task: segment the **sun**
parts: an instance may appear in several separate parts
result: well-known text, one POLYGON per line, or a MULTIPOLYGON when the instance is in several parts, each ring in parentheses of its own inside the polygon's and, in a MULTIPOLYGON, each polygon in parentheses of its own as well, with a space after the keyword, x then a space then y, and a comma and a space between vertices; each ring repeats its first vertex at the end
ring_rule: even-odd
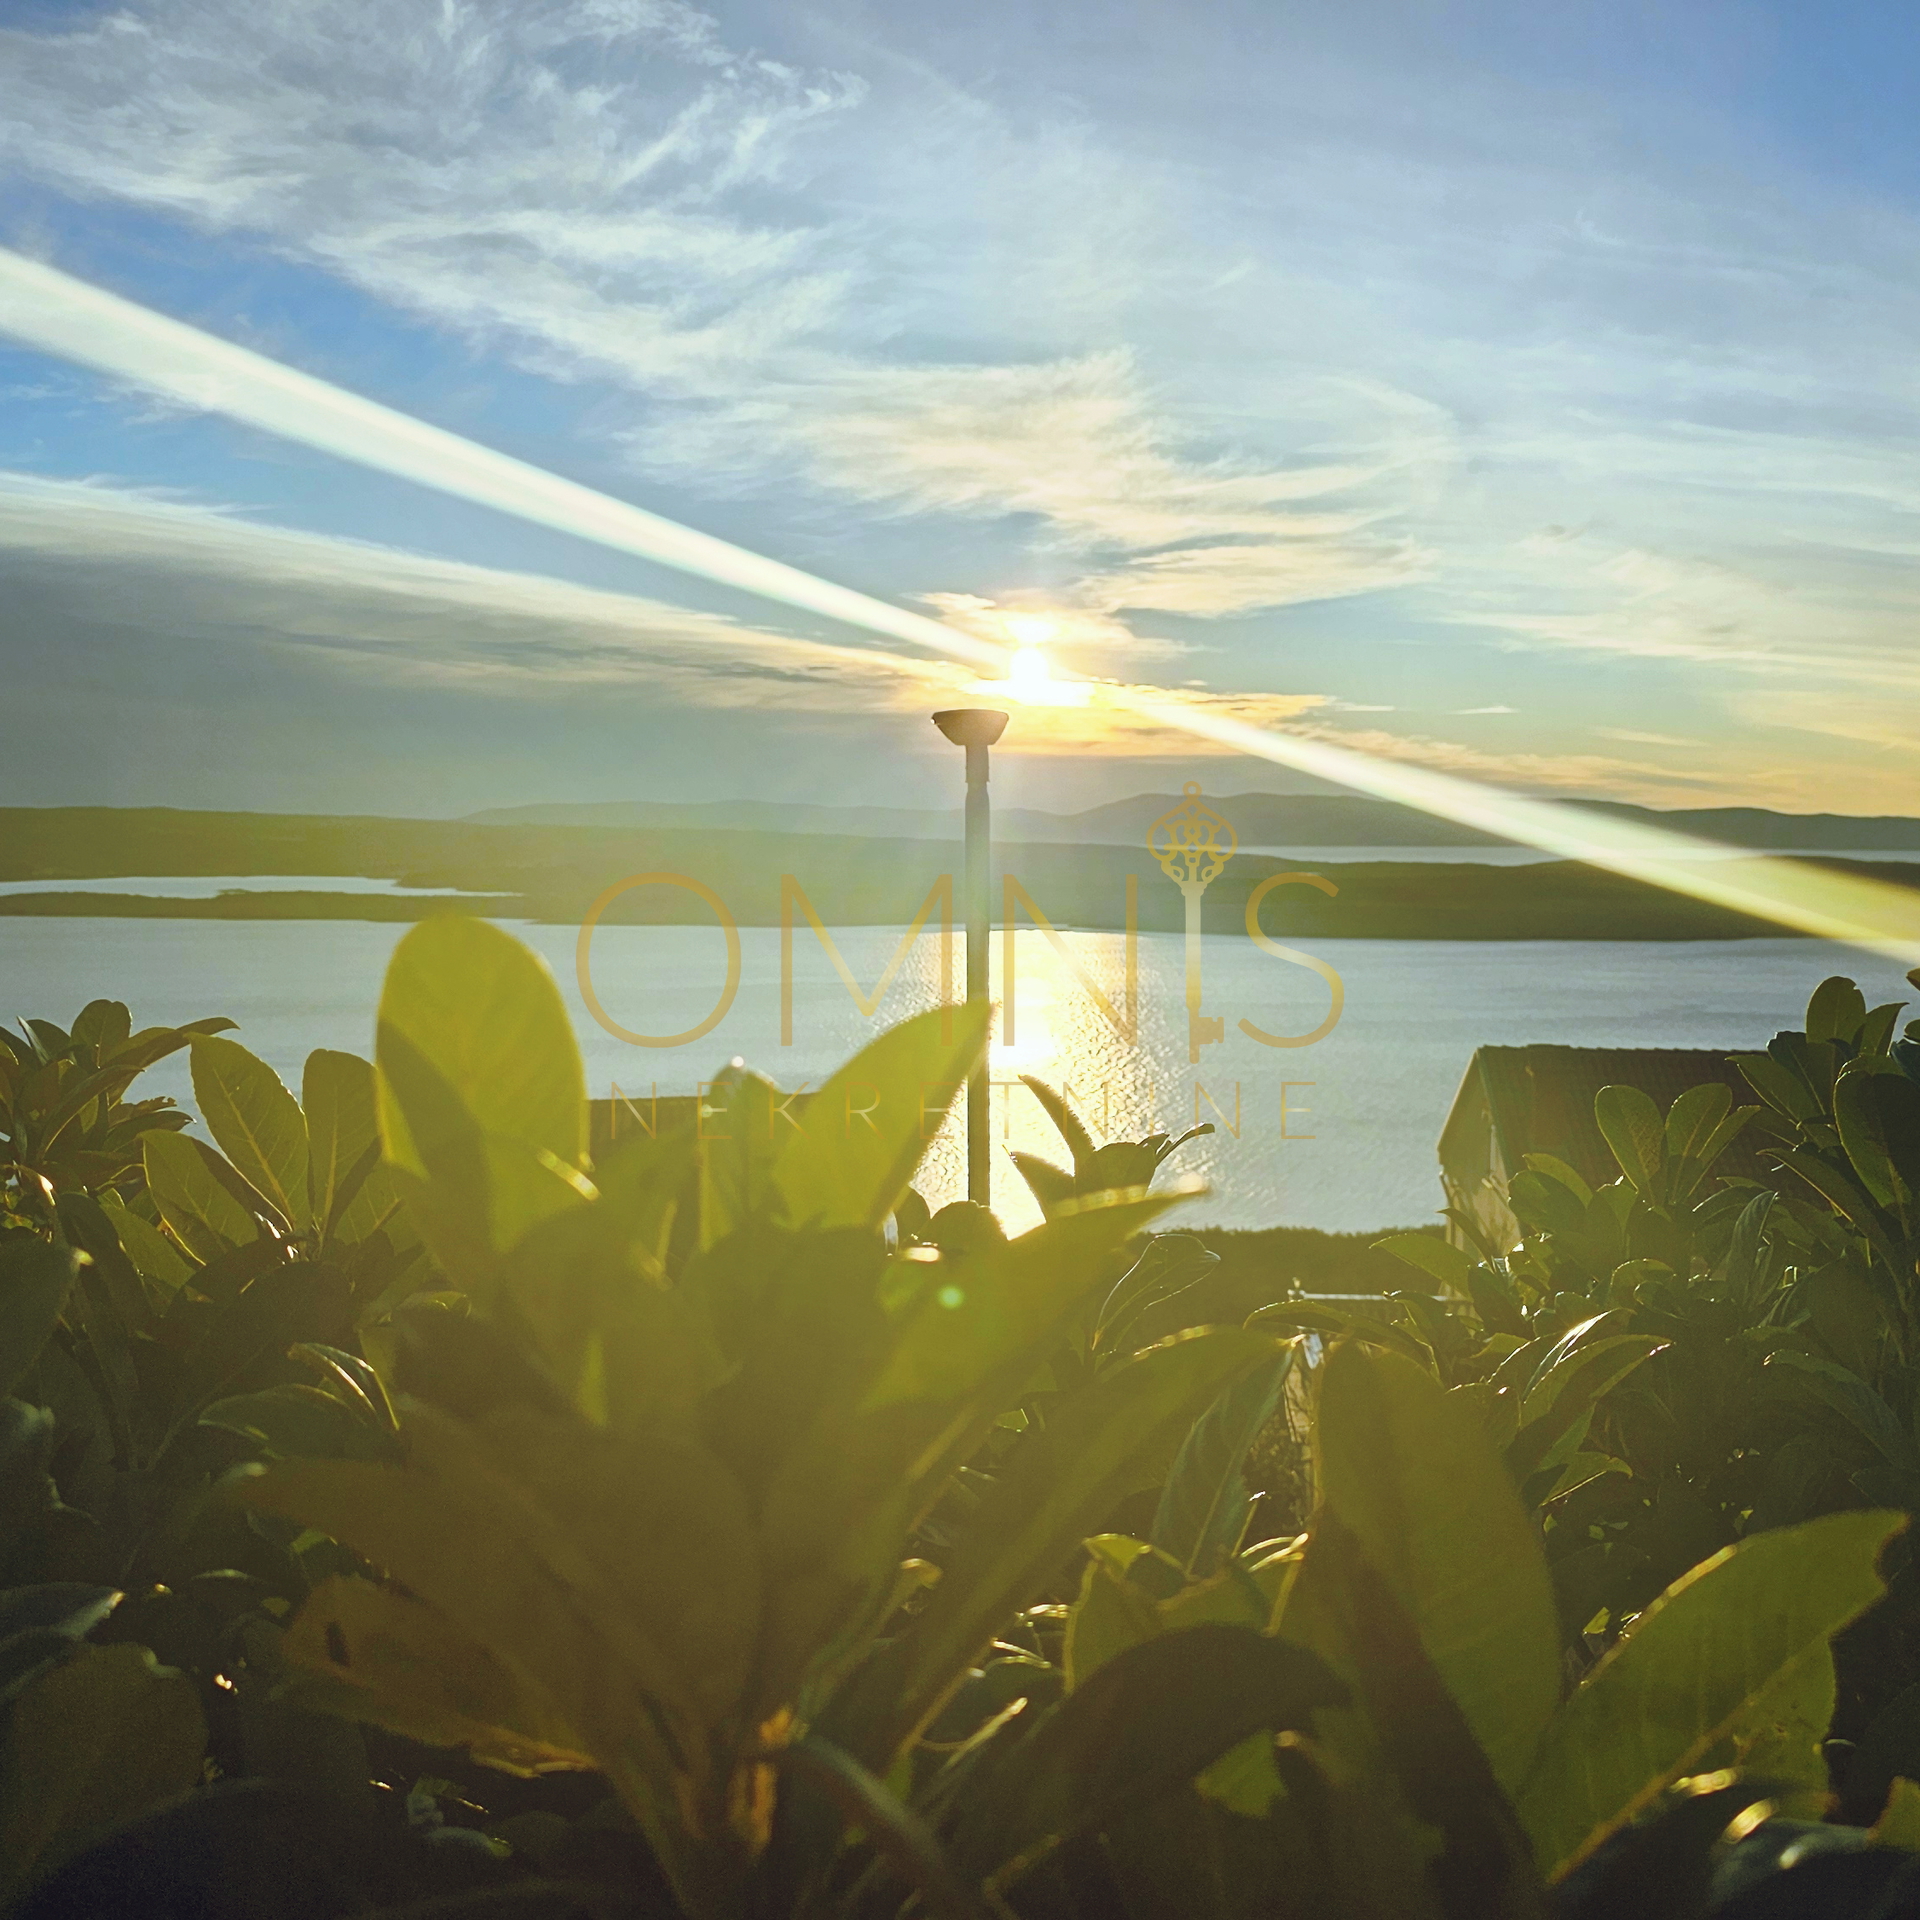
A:
POLYGON ((1015 644, 1008 658, 1005 680, 976 682, 976 691, 997 697, 1008 698, 1028 706, 1075 707, 1087 705, 1090 689, 1083 683, 1056 680, 1044 646, 1059 632, 1059 622, 1046 615, 1011 611, 1000 616, 1003 629, 1015 644))
POLYGON ((1025 698, 1035 693, 1043 695, 1051 689, 1051 668, 1044 652, 1038 644, 1027 644, 1019 647, 1012 655, 1008 667, 1008 683, 1016 692, 1017 697, 1025 698))

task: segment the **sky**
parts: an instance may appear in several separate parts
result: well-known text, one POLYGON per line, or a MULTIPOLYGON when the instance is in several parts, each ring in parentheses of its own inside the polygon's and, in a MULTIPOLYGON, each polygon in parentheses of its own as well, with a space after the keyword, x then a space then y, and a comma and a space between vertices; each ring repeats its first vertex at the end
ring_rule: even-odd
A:
MULTIPOLYGON (((519 459, 998 643, 1044 619, 1056 677, 1146 687, 1272 727, 1552 797, 1920 814, 1920 128, 1920 15, 1909 5, 1420 0, 718 5, 668 0, 0 0, 0 245, 519 459)), ((263 434, 0 337, 0 804, 153 804, 442 815, 523 802, 790 797, 825 803, 945 804, 958 770, 924 715, 972 694, 967 670, 263 434)), ((1019 709, 996 763, 1002 801, 1073 808, 1194 778, 1215 793, 1302 783, 1141 723, 1095 697, 1086 707, 1019 709)))

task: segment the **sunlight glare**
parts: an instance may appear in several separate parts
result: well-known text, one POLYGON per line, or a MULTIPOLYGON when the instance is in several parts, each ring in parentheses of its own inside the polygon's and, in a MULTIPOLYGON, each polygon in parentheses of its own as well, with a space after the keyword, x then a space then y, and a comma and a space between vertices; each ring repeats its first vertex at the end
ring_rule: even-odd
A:
POLYGON ((1092 691, 1086 683, 1054 680, 1049 660, 1038 638, 1031 636, 1037 627, 1050 634, 1054 623, 1029 616, 1008 616, 1006 624, 1021 641, 1009 658, 1004 680, 976 682, 974 690, 985 696, 1007 699, 1029 707, 1086 707, 1092 691))
POLYGON ((1049 616, 1034 613, 1008 612, 1002 616, 1004 628, 1022 650, 1038 650, 1055 638, 1058 632, 1058 623, 1049 616))

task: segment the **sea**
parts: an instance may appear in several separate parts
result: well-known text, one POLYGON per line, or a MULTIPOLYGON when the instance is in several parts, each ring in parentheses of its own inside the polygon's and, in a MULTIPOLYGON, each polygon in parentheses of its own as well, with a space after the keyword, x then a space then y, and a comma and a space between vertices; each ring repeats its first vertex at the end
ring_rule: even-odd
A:
MULTIPOLYGON (((1010 997, 995 935, 993 993, 1001 1010, 992 1056, 995 1207, 1014 1229, 1038 1217, 1009 1153, 1064 1154, 1023 1074, 1062 1088, 1099 1138, 1213 1126, 1167 1164, 1196 1190, 1182 1210, 1191 1224, 1371 1231, 1420 1224, 1441 1207, 1436 1140, 1475 1047, 1529 1042, 1750 1050, 1799 1020, 1810 990, 1831 973, 1854 977, 1872 1002, 1920 999, 1891 959, 1810 939, 1656 942, 1314 940, 1309 947, 1266 952, 1244 937, 1208 937, 1197 957, 1202 1020, 1219 1020, 1220 1039, 1190 1045, 1188 951, 1180 934, 1139 934, 1131 1005, 1123 934, 1020 932, 1010 997)), ((829 929, 834 952, 803 921, 784 965, 779 928, 740 929, 738 981, 729 999, 727 942, 718 926, 599 926, 583 950, 577 927, 502 921, 547 962, 570 1009, 592 1092, 646 1125, 654 1096, 690 1095, 731 1061, 743 1060, 788 1091, 810 1089, 893 1020, 938 1003, 944 990, 938 929, 899 953, 904 928, 829 929), (894 958, 900 962, 877 1002, 873 991, 894 958)), ((291 1087, 315 1047, 371 1053, 381 977, 404 923, 0 916, 0 1018, 42 1017, 64 1025, 94 997, 124 999, 141 1027, 222 1014, 291 1087)), ((136 878, 59 885, 185 897, 239 887, 391 890, 387 882, 252 875, 241 881, 136 878)), ((960 1129, 950 1122, 931 1142, 918 1184, 936 1204, 964 1191, 960 1129)), ((137 1089, 193 1102, 186 1060, 176 1056, 144 1075, 137 1089)))

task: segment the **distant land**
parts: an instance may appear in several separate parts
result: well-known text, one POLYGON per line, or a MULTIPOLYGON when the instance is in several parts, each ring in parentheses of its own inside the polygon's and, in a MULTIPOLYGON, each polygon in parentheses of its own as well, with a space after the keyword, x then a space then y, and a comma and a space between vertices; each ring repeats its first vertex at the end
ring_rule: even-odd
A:
MULTIPOLYGON (((475 824, 650 830, 677 827, 905 838, 958 838, 961 811, 733 801, 704 803, 642 802, 532 806, 487 810, 466 817, 475 824)), ((1356 796, 1309 796, 1249 793, 1205 799, 1234 827, 1243 845, 1265 847, 1481 847, 1514 843, 1392 802, 1356 796)), ((1920 850, 1920 818, 1783 813, 1753 808, 1661 810, 1623 803, 1585 802, 1589 812, 1754 850, 1855 852, 1920 850)), ((1139 845, 1152 822, 1184 800, 1181 794, 1142 794, 1081 812, 1065 814, 1013 808, 996 811, 995 832, 1004 841, 1028 843, 1139 845)))
MULTIPOLYGON (((793 876, 827 925, 902 925, 914 919, 941 873, 959 870, 957 837, 782 831, 739 825, 584 825, 201 812, 175 809, 0 809, 0 881, 37 884, 0 898, 0 916, 409 920, 446 912, 577 924, 604 894, 635 874, 685 874, 716 890, 740 926, 780 924, 783 876, 793 876), (212 899, 181 899, 139 894, 138 877, 230 877, 236 886, 212 899), (361 876, 463 893, 464 900, 328 890, 326 877, 361 876), (312 891, 247 891, 247 876, 313 876, 312 891), (127 892, 71 892, 62 881, 131 876, 127 892)), ((1771 924, 1570 861, 1514 866, 1385 860, 1320 863, 1330 886, 1287 885, 1268 900, 1262 922, 1274 936, 1463 940, 1702 939, 1778 934, 1771 924)), ((1182 925, 1182 898, 1139 842, 1013 840, 999 844, 998 872, 1012 874, 1057 927, 1121 928, 1130 878, 1137 882, 1138 926, 1156 932, 1182 925)), ((1298 860, 1251 853, 1236 857, 1204 897, 1208 930, 1240 933, 1248 894, 1263 878, 1297 869, 1298 860)), ((659 884, 621 891, 604 913, 608 923, 710 924, 711 909, 684 888, 659 884)), ((1820 823, 1859 848, 1865 827, 1908 830, 1888 848, 1920 847, 1920 822, 1720 813, 1642 815, 1671 824, 1717 819, 1820 823)), ((1378 802, 1243 796, 1222 804, 1240 815, 1243 843, 1256 845, 1260 807, 1380 807, 1378 802)), ((1913 892, 1920 912, 1920 865, 1836 860, 1831 865, 1881 877, 1913 892)), ((1173 797, 1145 796, 1086 815, 1032 818, 1157 817, 1173 797)), ((1369 844, 1331 840, 1323 817, 1298 845, 1369 844)), ((1408 845, 1406 825, 1393 822, 1394 844, 1408 845)))

